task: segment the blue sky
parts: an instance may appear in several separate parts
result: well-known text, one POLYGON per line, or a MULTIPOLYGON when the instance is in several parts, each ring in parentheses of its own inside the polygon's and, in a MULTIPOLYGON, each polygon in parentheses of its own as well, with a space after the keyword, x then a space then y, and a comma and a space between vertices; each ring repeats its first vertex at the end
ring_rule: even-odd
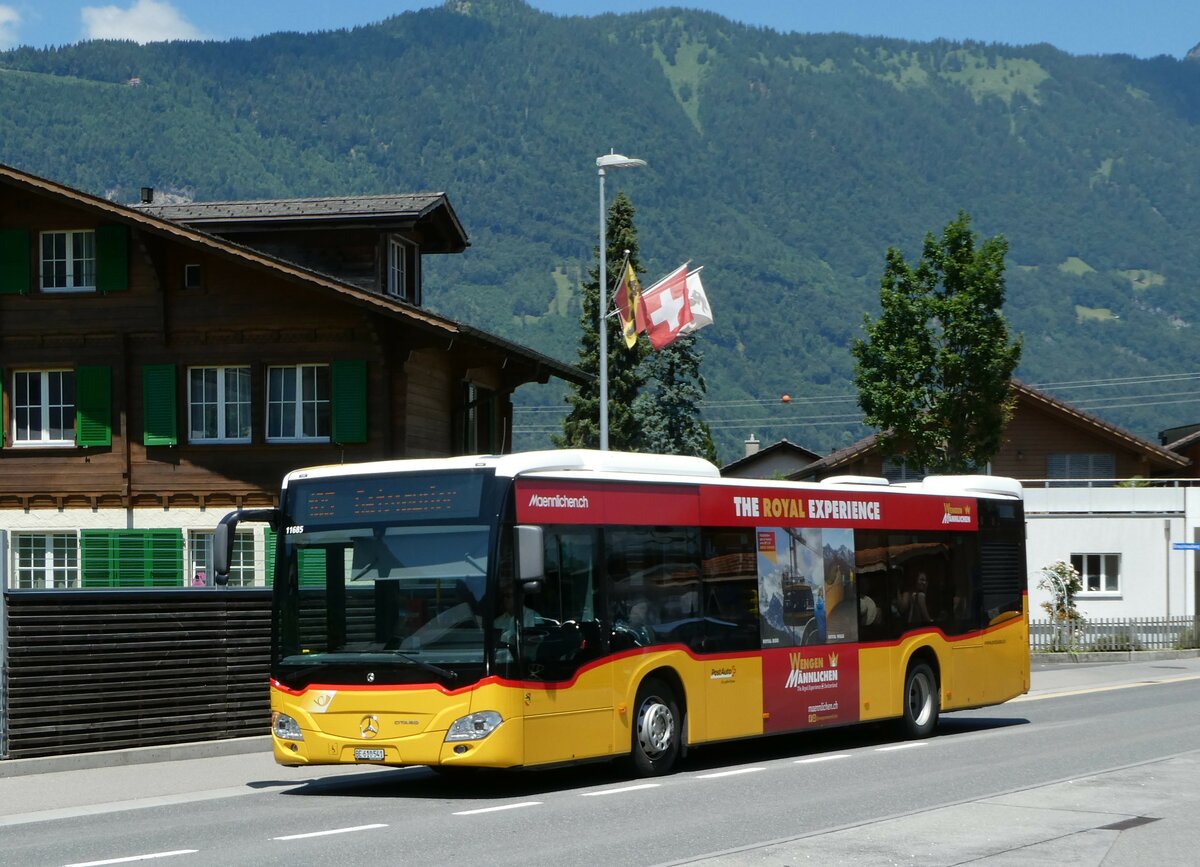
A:
MULTIPOLYGON (((531 0, 536 8, 559 15, 592 15, 608 12, 627 12, 668 5, 707 9, 750 24, 769 26, 782 31, 849 33, 892 36, 923 41, 939 38, 1020 44, 1047 42, 1073 54, 1125 53, 1144 58, 1164 54, 1181 57, 1200 41, 1200 3, 1195 0, 963 0, 659 0, 531 0)), ((142 42, 169 39, 216 39, 247 38, 280 30, 303 31, 337 29, 372 23, 403 11, 441 5, 438 0, 145 0, 0 0, 0 49, 20 45, 46 46, 67 44, 90 38, 125 38, 142 42)))

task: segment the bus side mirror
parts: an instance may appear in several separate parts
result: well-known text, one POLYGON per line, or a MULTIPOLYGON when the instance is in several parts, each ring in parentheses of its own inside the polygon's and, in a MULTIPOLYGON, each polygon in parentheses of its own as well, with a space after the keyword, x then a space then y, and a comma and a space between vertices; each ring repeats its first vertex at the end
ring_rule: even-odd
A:
MULTIPOLYGON (((233 534, 230 524, 225 523, 231 516, 227 516, 218 525, 214 532, 213 550, 214 572, 213 580, 216 586, 226 586, 228 582, 228 574, 232 557, 232 546, 233 534)), ((236 520, 231 524, 236 527, 236 520)))
POLYGON ((274 509, 260 509, 256 510, 240 510, 227 514, 219 523, 215 529, 213 547, 214 584, 218 586, 227 586, 230 566, 232 559, 232 551, 236 528, 239 522, 244 521, 266 522, 277 529, 280 519, 280 513, 274 509))
POLYGON ((544 572, 543 528, 539 526, 527 525, 516 525, 517 577, 526 592, 536 592, 540 590, 544 572))

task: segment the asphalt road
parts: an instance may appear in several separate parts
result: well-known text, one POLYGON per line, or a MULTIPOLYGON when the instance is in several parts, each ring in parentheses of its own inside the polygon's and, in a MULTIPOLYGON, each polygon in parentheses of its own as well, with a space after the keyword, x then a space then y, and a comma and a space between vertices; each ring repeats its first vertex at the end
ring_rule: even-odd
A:
POLYGON ((425 769, 285 769, 262 753, 73 770, 0 776, 0 862, 8 866, 164 862, 175 864, 461 864, 648 865, 691 863, 711 865, 880 864, 1194 864, 1199 850, 1200 658, 1122 664, 1043 666, 1035 671, 1032 694, 999 707, 944 716, 936 738, 900 743, 879 727, 774 738, 695 750, 677 774, 652 780, 628 780, 608 764, 549 771, 442 778, 425 769))

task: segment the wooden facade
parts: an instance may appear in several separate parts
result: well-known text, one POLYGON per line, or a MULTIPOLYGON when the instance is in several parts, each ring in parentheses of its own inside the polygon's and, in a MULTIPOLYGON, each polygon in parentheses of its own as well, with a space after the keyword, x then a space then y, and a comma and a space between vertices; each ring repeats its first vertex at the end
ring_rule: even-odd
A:
POLYGON ((267 655, 273 534, 263 526, 238 529, 229 588, 212 586, 212 542, 215 523, 231 508, 275 506, 283 475, 297 467, 381 459, 501 452, 511 450, 511 392, 525 383, 582 379, 576 368, 422 309, 422 255, 462 253, 469 242, 444 194, 134 207, 118 205, 0 165, 0 666, 0 759, 266 733, 268 724, 267 655))
MULTIPOLYGON (((511 393, 517 386, 557 376, 576 380, 578 370, 425 311, 418 307, 421 245, 440 253, 462 251, 467 242, 444 196, 425 197, 435 214, 372 210, 353 219, 321 207, 300 226, 243 218, 199 228, 143 209, 124 207, 0 166, 0 366, 4 370, 3 446, 0 450, 0 510, 255 506, 273 502, 283 473, 298 466, 388 458, 436 456, 511 449, 511 393), (108 386, 107 416, 108 442, 31 444, 16 434, 16 371, 73 371, 80 390, 84 369, 96 369, 108 386), (346 370, 360 417, 325 435, 273 442, 268 435, 268 371, 311 366, 332 369, 334 428, 350 402, 337 379, 346 370), (235 442, 194 438, 188 371, 208 367, 249 369, 249 439, 235 442), (94 268, 119 272, 115 285, 56 291, 45 289, 45 232, 82 231, 116 239, 117 254, 97 240, 94 268), (414 253, 405 266, 415 283, 408 302, 385 293, 386 245, 394 237, 414 253), (482 391, 488 424, 480 425, 467 404, 482 391)), ((304 217, 304 202, 291 204, 291 213, 304 217)), ((260 214, 274 203, 258 203, 260 214)))

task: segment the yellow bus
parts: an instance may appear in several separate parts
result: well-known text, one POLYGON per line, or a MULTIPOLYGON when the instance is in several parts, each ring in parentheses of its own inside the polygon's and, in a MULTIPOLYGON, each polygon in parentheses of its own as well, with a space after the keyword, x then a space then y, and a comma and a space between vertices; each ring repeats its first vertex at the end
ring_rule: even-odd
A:
POLYGON ((892 719, 906 738, 932 734, 941 712, 1001 703, 1029 690, 1029 655, 1023 507, 1019 482, 991 476, 943 476, 895 486, 880 478, 840 477, 817 484, 723 478, 711 463, 694 458, 577 450, 389 462, 298 469, 285 477, 278 509, 233 512, 216 528, 216 572, 225 573, 237 523, 266 520, 274 538, 271 697, 274 756, 284 766, 347 763, 505 768, 542 766, 623 756, 637 775, 666 774, 690 747, 734 739, 892 719))

